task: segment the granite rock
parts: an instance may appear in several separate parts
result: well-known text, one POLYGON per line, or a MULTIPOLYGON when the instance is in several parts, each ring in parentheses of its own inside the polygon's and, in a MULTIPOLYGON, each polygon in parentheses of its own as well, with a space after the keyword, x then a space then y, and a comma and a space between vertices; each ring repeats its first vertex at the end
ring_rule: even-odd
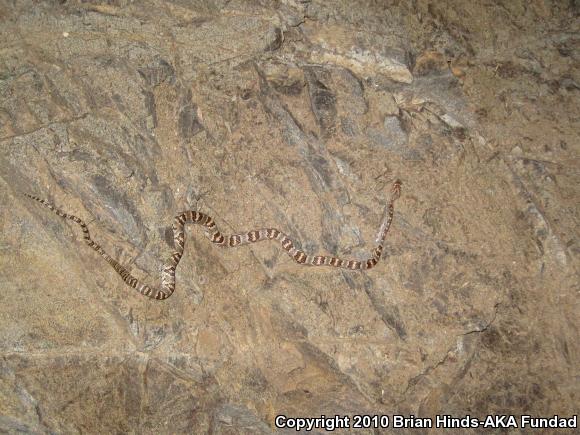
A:
POLYGON ((484 6, 475 2, 272 1, 140 1, 2 1, 0 8, 0 288, 4 296, 0 311, 0 431, 10 433, 274 433, 276 416, 381 414, 479 416, 494 414, 570 415, 579 413, 578 222, 580 201, 577 38, 579 9, 570 2, 519 0, 484 6), (196 228, 188 228, 174 296, 161 304, 130 290, 100 256, 83 244, 80 229, 20 194, 31 192, 86 220, 96 241, 140 278, 158 285, 160 267, 172 250, 171 222, 177 212, 191 207, 209 214, 226 233, 274 226, 287 232, 307 251, 362 258, 371 250, 392 181, 404 182, 382 262, 366 273, 297 265, 274 242, 219 250, 196 228))

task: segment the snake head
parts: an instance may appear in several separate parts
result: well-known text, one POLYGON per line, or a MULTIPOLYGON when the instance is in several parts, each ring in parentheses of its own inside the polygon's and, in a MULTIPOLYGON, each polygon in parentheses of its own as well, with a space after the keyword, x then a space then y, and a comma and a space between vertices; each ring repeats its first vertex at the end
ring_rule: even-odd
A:
POLYGON ((400 197, 402 183, 400 180, 396 180, 393 184, 392 189, 392 199, 394 200, 400 197))

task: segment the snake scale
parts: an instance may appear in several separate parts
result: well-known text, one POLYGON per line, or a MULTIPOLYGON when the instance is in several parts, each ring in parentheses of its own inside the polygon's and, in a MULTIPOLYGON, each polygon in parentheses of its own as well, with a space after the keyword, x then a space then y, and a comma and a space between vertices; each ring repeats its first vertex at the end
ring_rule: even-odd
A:
POLYGON ((370 269, 376 265, 381 257, 383 249, 383 244, 391 225, 394 214, 394 202, 399 198, 401 189, 401 182, 397 180, 393 184, 390 198, 387 204, 376 241, 377 245, 372 250, 370 258, 363 260, 343 259, 331 256, 321 255, 310 255, 297 248, 290 237, 276 228, 266 228, 254 230, 242 234, 224 235, 218 229, 212 217, 200 212, 193 210, 182 212, 175 217, 172 226, 174 238, 174 251, 162 267, 161 274, 161 289, 153 288, 134 277, 130 271, 113 258, 97 243, 91 237, 88 228, 84 221, 76 216, 62 211, 46 200, 25 193, 24 195, 36 201, 51 210, 59 216, 71 220, 80 226, 83 232, 84 241, 107 261, 121 277, 125 283, 143 295, 156 300, 164 300, 170 297, 175 289, 175 277, 176 269, 184 253, 185 231, 185 223, 193 223, 203 226, 206 234, 212 243, 222 247, 234 247, 266 240, 275 240, 279 242, 284 250, 299 264, 310 266, 329 266, 354 270, 370 269))

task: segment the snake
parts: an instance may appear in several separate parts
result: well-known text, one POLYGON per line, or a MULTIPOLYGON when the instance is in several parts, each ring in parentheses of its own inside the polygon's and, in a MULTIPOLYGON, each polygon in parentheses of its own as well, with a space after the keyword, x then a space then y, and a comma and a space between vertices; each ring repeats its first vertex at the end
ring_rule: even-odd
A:
POLYGON ((176 285, 176 269, 184 253, 185 239, 185 225, 189 223, 200 225, 211 242, 219 247, 236 247, 267 240, 276 240, 285 252, 298 264, 308 266, 327 266, 352 270, 367 270, 376 266, 382 255, 384 247, 384 241, 389 231, 394 215, 394 203, 400 196, 402 182, 396 180, 392 186, 390 198, 387 203, 376 239, 376 244, 372 250, 369 258, 363 260, 345 259, 327 255, 310 255, 297 248, 296 243, 285 233, 275 228, 265 228, 252 230, 245 233, 228 235, 222 234, 211 216, 195 210, 184 211, 175 216, 172 224, 174 245, 174 250, 161 269, 161 288, 154 288, 141 281, 132 275, 130 271, 107 253, 102 246, 92 239, 87 225, 81 218, 63 211, 44 199, 24 192, 25 196, 48 208, 61 217, 70 220, 79 225, 83 233, 83 238, 87 245, 101 255, 113 268, 128 286, 136 290, 141 294, 154 300, 164 300, 168 298, 174 293, 176 285))

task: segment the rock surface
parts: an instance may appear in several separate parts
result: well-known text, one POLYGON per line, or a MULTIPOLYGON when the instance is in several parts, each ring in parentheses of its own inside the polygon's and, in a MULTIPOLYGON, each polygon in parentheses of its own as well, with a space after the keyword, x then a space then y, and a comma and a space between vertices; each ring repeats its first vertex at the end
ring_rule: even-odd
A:
POLYGON ((303 1, 119 1, 1 2, 0 7, 0 223, 0 286, 4 296, 0 311, 0 430, 10 433, 272 433, 276 415, 303 416, 371 414, 411 414, 422 417, 525 413, 544 416, 578 414, 580 401, 579 292, 580 147, 578 2, 524 1, 482 4, 449 0, 435 2, 303 1), (212 246, 197 227, 189 229, 174 296, 161 304, 133 292, 97 254, 84 245, 78 228, 20 195, 23 191, 41 196, 88 221, 94 238, 137 275, 157 284, 159 267, 172 249, 171 222, 177 211, 192 207, 211 215, 226 233, 273 225, 290 233, 306 251, 361 257, 372 247, 388 189, 397 177, 404 183, 383 262, 367 273, 298 266, 274 242, 223 250, 212 246))

